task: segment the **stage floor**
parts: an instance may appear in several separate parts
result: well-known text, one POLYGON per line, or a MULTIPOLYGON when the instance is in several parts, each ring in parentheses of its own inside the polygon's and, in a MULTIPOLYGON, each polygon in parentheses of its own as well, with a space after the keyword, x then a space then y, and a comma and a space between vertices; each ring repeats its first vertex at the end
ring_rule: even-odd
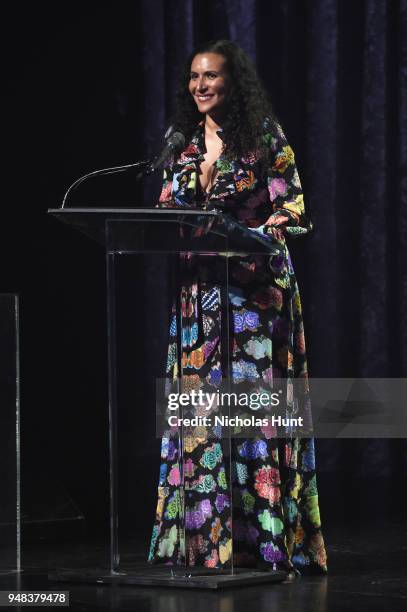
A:
POLYGON ((236 612, 281 610, 285 612, 317 612, 345 610, 349 612, 378 611, 397 612, 407 610, 407 524, 369 525, 365 529, 353 527, 325 531, 329 560, 329 576, 305 576, 278 584, 260 585, 227 589, 219 592, 195 591, 168 588, 62 583, 48 582, 46 575, 56 567, 72 567, 79 557, 79 566, 105 565, 106 560, 103 547, 96 542, 78 545, 73 549, 70 542, 56 544, 44 543, 24 548, 23 563, 24 571, 20 574, 0 575, 0 590, 41 590, 53 591, 62 590, 70 592, 70 611, 98 611, 129 610, 140 612, 213 612, 236 612))

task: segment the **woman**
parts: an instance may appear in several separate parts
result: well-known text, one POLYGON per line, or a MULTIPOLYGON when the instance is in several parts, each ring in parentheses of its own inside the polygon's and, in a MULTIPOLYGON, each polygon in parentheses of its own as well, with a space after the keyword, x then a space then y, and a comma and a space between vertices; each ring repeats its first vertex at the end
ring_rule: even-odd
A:
MULTIPOLYGON (((250 60, 238 46, 226 40, 204 44, 190 56, 182 81, 173 125, 186 136, 187 147, 165 169, 160 205, 164 207, 207 207, 214 204, 248 227, 260 228, 282 247, 283 256, 271 259, 231 257, 229 297, 232 371, 234 384, 246 382, 272 386, 273 379, 308 378, 300 298, 284 235, 306 233, 312 226, 305 216, 302 192, 292 150, 275 118, 250 60)), ((182 462, 179 456, 178 432, 170 431, 163 439, 158 504, 149 557, 150 562, 225 567, 233 560, 236 565, 326 571, 326 555, 320 524, 315 472, 313 439, 289 438, 282 440, 266 433, 254 439, 232 439, 232 500, 221 446, 214 433, 210 436, 201 430, 186 435, 182 462)), ((221 294, 217 286, 195 270, 182 288, 181 307, 188 331, 182 340, 182 363, 184 380, 189 381, 189 388, 217 388, 223 375, 220 336, 221 294)), ((177 377, 177 317, 174 309, 170 332, 167 372, 169 378, 177 377)))

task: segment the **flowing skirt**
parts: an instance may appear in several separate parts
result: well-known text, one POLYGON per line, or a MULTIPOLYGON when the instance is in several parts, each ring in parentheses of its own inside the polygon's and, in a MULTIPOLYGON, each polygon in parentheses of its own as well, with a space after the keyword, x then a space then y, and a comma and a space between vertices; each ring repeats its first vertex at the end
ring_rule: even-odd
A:
MULTIPOLYGON (((233 562, 237 566, 252 567, 269 566, 273 568, 326 571, 326 555, 320 521, 313 438, 289 437, 281 438, 266 430, 251 438, 231 438, 230 458, 222 450, 221 431, 203 427, 185 428, 181 453, 179 430, 175 427, 167 431, 162 439, 158 500, 149 556, 151 563, 182 564, 222 568, 233 562)), ((231 372, 234 385, 249 383, 273 388, 273 381, 300 378, 307 382, 307 366, 300 296, 289 253, 285 245, 285 257, 230 257, 228 295, 231 372)), ((189 270, 181 289, 182 329, 182 365, 185 390, 204 388, 217 389, 222 381, 222 290, 220 284, 192 259, 188 264, 189 270)), ((177 307, 173 304, 166 374, 169 380, 178 376, 177 307)))

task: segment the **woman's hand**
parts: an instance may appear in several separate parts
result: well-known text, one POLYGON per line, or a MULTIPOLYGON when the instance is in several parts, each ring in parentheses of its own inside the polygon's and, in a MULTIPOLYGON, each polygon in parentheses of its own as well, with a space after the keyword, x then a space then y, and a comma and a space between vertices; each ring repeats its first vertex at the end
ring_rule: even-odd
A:
POLYGON ((289 219, 288 217, 284 215, 277 212, 271 215, 265 223, 266 226, 281 226, 288 223, 289 219))
POLYGON ((284 232, 285 226, 290 219, 286 216, 275 211, 268 219, 265 223, 265 233, 270 234, 277 240, 284 240, 284 232))

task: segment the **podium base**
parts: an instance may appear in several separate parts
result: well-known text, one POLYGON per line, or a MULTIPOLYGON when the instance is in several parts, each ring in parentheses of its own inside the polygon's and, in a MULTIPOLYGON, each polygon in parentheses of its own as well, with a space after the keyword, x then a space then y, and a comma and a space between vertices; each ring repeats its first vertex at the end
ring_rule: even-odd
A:
POLYGON ((235 569, 233 574, 226 570, 212 570, 204 568, 191 568, 171 570, 167 567, 155 568, 137 569, 126 572, 109 573, 102 570, 84 568, 79 570, 58 569, 48 574, 48 580, 59 582, 76 582, 121 585, 152 586, 216 590, 225 588, 245 586, 263 583, 278 583, 284 581, 287 577, 287 573, 283 571, 263 571, 246 568, 235 569))

